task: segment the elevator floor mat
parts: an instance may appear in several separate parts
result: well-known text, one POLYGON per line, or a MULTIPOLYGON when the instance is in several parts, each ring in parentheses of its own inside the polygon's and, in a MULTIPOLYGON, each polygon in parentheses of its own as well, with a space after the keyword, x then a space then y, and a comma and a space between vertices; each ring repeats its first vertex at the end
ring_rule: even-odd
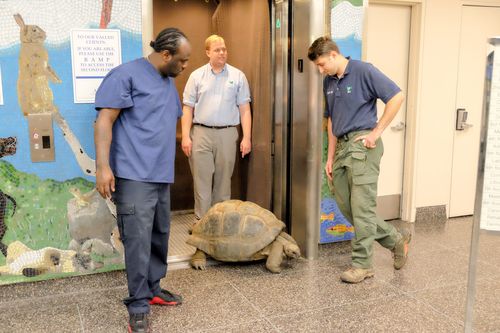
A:
POLYGON ((171 226, 169 244, 168 259, 169 269, 183 268, 189 266, 188 262, 195 252, 195 248, 185 243, 189 235, 188 230, 191 225, 196 222, 195 214, 173 214, 171 217, 171 226))

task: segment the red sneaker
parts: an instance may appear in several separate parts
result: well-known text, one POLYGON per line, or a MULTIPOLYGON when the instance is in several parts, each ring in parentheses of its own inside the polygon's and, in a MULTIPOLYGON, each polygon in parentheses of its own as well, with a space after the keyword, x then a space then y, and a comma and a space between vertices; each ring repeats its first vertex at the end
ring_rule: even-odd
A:
POLYGON ((182 300, 182 296, 174 294, 164 289, 161 289, 161 292, 155 296, 149 301, 150 305, 151 305, 174 306, 182 304, 183 298, 182 300))

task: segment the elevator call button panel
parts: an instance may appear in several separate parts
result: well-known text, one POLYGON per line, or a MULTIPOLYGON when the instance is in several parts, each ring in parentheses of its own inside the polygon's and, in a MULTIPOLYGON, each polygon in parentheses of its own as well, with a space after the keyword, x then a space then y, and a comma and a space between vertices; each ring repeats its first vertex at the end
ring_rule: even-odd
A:
POLYGON ((29 114, 28 117, 29 136, 31 159, 32 162, 43 162, 54 161, 55 157, 52 114, 48 113, 44 114, 29 114))

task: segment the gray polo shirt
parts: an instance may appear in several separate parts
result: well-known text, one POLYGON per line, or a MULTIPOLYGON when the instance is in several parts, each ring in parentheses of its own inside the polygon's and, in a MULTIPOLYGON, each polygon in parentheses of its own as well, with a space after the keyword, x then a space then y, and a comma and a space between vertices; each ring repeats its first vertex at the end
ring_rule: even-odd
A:
POLYGON ((210 64, 206 64, 192 72, 185 87, 183 95, 183 104, 194 108, 194 114, 193 123, 198 123, 210 126, 215 126, 238 125, 240 122, 239 106, 250 102, 250 92, 247 80, 243 72, 227 63, 220 73, 214 73, 210 64))
POLYGON ((344 73, 343 77, 339 78, 336 76, 326 76, 323 83, 323 88, 326 102, 325 117, 330 117, 332 121, 332 131, 334 136, 339 137, 352 131, 367 130, 373 129, 377 123, 377 108, 376 103, 379 98, 386 103, 401 90, 395 83, 370 63, 350 59, 344 73))

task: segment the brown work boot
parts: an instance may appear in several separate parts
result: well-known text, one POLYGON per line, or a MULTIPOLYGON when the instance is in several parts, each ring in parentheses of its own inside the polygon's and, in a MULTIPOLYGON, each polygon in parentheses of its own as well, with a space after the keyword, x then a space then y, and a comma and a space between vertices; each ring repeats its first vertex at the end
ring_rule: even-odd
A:
POLYGON ((364 268, 351 267, 340 275, 341 280, 348 283, 358 283, 363 281, 364 279, 369 278, 374 276, 374 271, 372 268, 362 269, 364 268))
POLYGON ((393 250, 392 249, 394 260, 394 268, 397 270, 401 269, 406 263, 408 255, 409 248, 409 244, 411 240, 411 233, 408 231, 402 231, 400 240, 397 242, 393 250))

